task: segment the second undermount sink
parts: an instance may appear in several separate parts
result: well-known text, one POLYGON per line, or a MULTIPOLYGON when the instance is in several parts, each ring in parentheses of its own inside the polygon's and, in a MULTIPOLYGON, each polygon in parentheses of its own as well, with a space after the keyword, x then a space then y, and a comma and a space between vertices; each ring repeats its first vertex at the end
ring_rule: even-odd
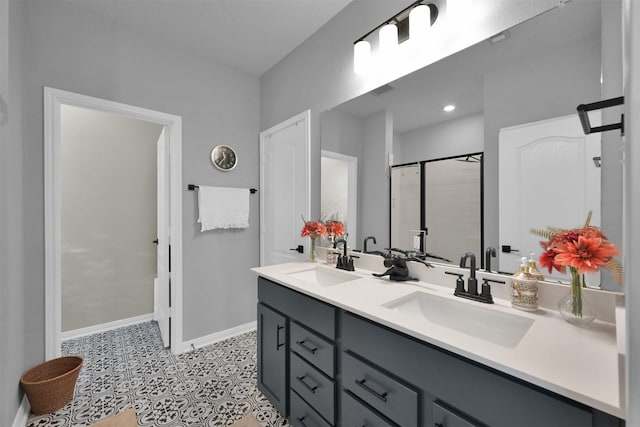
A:
POLYGON ((288 273, 288 276, 310 283, 317 284, 321 286, 332 286, 361 278, 360 276, 332 267, 319 265, 311 268, 288 273))
POLYGON ((469 303, 422 292, 416 292, 383 305, 397 312, 418 316, 440 326, 505 347, 512 348, 516 347, 533 323, 535 320, 514 314, 505 313, 492 308, 480 306, 476 303, 469 303))

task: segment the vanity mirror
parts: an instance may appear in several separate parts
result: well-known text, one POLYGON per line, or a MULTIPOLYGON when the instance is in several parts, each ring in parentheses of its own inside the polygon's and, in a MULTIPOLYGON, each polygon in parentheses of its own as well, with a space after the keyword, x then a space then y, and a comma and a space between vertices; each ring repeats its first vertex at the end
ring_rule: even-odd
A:
MULTIPOLYGON (((382 250, 398 240, 391 228, 391 200, 390 166, 458 156, 470 153, 483 153, 482 215, 484 230, 484 248, 454 247, 453 254, 473 250, 480 260, 486 247, 512 246, 512 253, 501 253, 492 266, 506 272, 513 271, 520 257, 530 250, 515 241, 503 242, 499 225, 510 221, 527 235, 530 228, 579 226, 589 209, 595 210, 593 224, 601 225, 610 238, 616 241, 621 230, 608 230, 608 224, 619 224, 621 216, 621 194, 618 189, 609 188, 609 194, 620 194, 604 204, 600 214, 599 177, 584 190, 594 202, 578 204, 567 218, 562 217, 565 209, 554 209, 556 201, 549 194, 553 190, 558 198, 576 189, 563 187, 563 179, 548 179, 559 157, 538 160, 513 193, 499 195, 500 171, 505 169, 499 161, 500 133, 522 126, 573 115, 577 123, 576 105, 607 98, 606 88, 621 82, 620 58, 603 51, 602 46, 619 43, 620 29, 619 14, 605 12, 607 7, 618 7, 617 2, 581 1, 573 0, 429 66, 324 112, 321 119, 321 149, 357 159, 357 193, 356 213, 350 212, 356 223, 355 232, 349 235, 350 246, 361 250, 365 236, 376 236, 377 246, 370 243, 369 250, 382 250), (548 222, 520 223, 521 219, 532 220, 531 212, 520 212, 521 207, 536 205, 553 214, 542 218, 548 222), (546 190, 528 183, 547 182, 546 190), (456 105, 453 111, 444 111, 443 107, 450 104, 456 105), (519 203, 527 197, 532 203, 519 203), (616 64, 602 62, 603 58, 616 64)), ((615 159, 597 170, 590 151, 582 149, 580 158, 572 158, 562 163, 564 174, 575 177, 587 170, 603 177, 603 198, 609 184, 614 186, 621 174, 621 166, 615 159)), ((438 246, 430 245, 427 237, 428 252, 440 253, 438 246)), ((621 138, 617 133, 608 137, 598 133, 599 138, 621 138)), ((573 138, 563 135, 555 135, 558 141, 573 138)), ((539 253, 538 243, 533 240, 533 251, 539 253)), ((343 184, 331 184, 336 187, 347 187, 348 178, 343 184)), ((456 217, 455 207, 451 206, 450 217, 456 217)), ((332 191, 323 187, 323 193, 332 191)))

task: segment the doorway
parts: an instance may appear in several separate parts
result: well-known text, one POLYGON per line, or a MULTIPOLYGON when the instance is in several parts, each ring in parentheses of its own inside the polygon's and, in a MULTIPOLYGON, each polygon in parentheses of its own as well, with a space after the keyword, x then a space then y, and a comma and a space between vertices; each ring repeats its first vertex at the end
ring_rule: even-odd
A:
POLYGON ((352 236, 352 241, 361 241, 362 237, 357 234, 357 213, 358 198, 357 189, 358 185, 357 157, 347 155, 327 150, 321 150, 321 193, 320 212, 323 220, 337 220, 343 222, 348 235, 352 236))
MULTIPOLYGON (((162 271, 171 271, 171 291, 169 291, 169 278, 167 273, 164 278, 166 285, 155 287, 165 291, 165 305, 169 305, 169 292, 171 292, 171 310, 167 309, 162 311, 171 315, 170 344, 173 353, 181 352, 182 337, 181 330, 182 250, 182 238, 181 227, 169 227, 165 218, 171 218, 172 223, 181 224, 182 213, 181 194, 181 117, 50 88, 45 89, 45 294, 45 350, 47 359, 59 356, 61 348, 62 324, 62 262, 63 258, 62 235, 62 193, 63 174, 62 153, 62 125, 63 111, 69 107, 78 107, 95 112, 107 113, 122 118, 134 119, 156 125, 158 129, 162 129, 157 145, 157 152, 166 147, 166 166, 154 155, 152 161, 159 166, 158 183, 163 182, 167 184, 164 191, 158 186, 159 194, 166 195, 166 209, 158 208, 158 223, 164 225, 158 228, 159 248, 171 245, 172 256, 169 260, 158 251, 158 257, 168 264, 162 269, 158 262, 158 274, 162 271)), ((127 208, 126 200, 121 208, 127 208)), ((152 147, 155 154, 156 147, 152 147)), ((158 315, 155 309, 154 316, 158 315)))

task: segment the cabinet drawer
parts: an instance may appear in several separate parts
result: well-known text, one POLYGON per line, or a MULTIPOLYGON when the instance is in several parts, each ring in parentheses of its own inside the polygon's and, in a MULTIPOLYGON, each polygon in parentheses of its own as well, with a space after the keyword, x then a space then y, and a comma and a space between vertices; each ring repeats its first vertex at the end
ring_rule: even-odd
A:
POLYGON ((287 315, 290 318, 296 320, 333 341, 336 335, 336 311, 335 307, 270 281, 259 276, 258 281, 258 297, 259 301, 264 303, 287 315))
POLYGON ((328 421, 332 424, 335 422, 334 417, 335 413, 334 409, 335 389, 335 383, 315 368, 294 353, 291 353, 290 362, 290 387, 294 390, 313 408, 328 421))
POLYGON ((335 356, 334 345, 313 332, 294 322, 290 323, 290 349, 294 351, 299 355, 331 377, 334 377, 334 370, 335 356))
POLYGON ((292 425, 296 427, 330 427, 330 425, 293 390, 290 395, 290 412, 289 420, 292 425))
MULTIPOLYGON (((445 406, 441 402, 433 402, 433 425, 439 427, 483 427, 483 424, 477 423, 470 420, 470 419, 454 410, 445 406)), ((514 424, 518 424, 518 422, 514 420, 514 424)))
POLYGON ((343 356, 342 370, 343 374, 343 386, 374 408, 402 427, 418 426, 418 392, 370 365, 345 352, 343 356))
POLYGON ((385 420, 379 415, 349 394, 349 392, 343 391, 342 396, 342 425, 348 427, 356 426, 377 427, 395 427, 395 425, 385 420))

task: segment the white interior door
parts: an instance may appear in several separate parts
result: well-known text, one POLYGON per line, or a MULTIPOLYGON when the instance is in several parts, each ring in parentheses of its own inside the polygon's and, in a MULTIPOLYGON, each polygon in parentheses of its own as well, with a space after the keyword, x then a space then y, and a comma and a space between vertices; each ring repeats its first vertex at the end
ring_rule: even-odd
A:
MULTIPOLYGON (((509 245, 518 252, 506 253, 499 249, 499 265, 501 271, 516 272, 520 263, 520 258, 532 252, 539 256, 541 249, 539 244, 540 238, 530 233, 531 229, 544 229, 549 226, 564 228, 576 228, 583 225, 589 210, 593 213, 591 224, 600 226, 600 169, 595 165, 594 158, 600 156, 600 133, 585 136, 576 113, 568 116, 502 129, 499 136, 499 245, 509 245)), ((550 277, 561 280, 569 280, 568 276, 556 272, 550 277)), ((595 114, 589 117, 594 126, 600 125, 600 117, 595 114)), ((590 284, 599 284, 599 276, 590 276, 590 284)))
POLYGON ((162 131, 157 143, 157 267, 157 277, 154 284, 154 317, 158 324, 165 348, 170 346, 170 283, 169 260, 170 230, 170 217, 169 213, 170 201, 170 180, 168 165, 169 144, 166 125, 162 131))
POLYGON ((300 114, 267 130, 260 133, 261 181, 260 185, 261 207, 260 211, 261 225, 260 253, 262 266, 307 259, 310 239, 301 237, 300 232, 303 226, 301 214, 306 220, 310 220, 310 178, 309 174, 310 164, 309 144, 310 138, 309 128, 310 110, 300 114), (300 245, 304 248, 304 254, 294 250, 300 245))

